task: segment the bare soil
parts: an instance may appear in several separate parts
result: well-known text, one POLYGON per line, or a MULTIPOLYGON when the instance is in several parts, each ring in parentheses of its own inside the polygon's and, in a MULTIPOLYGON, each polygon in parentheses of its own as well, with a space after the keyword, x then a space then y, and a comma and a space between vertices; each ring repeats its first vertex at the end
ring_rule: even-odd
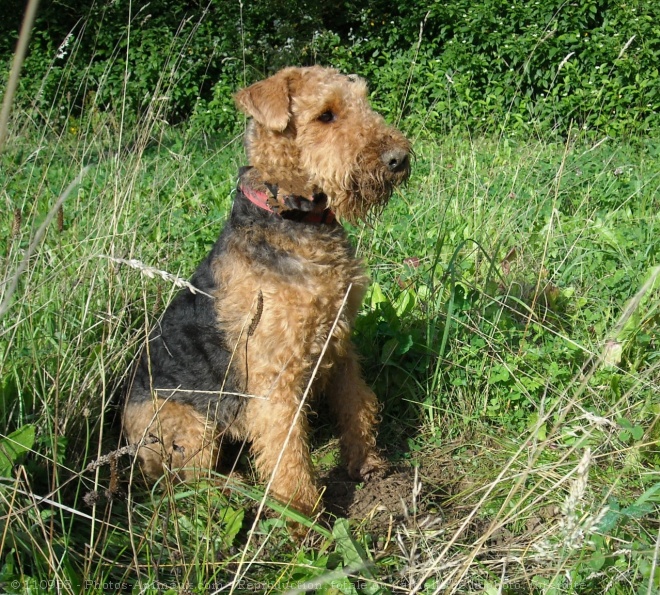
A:
POLYGON ((358 484, 351 480, 344 469, 340 467, 332 469, 321 475, 319 482, 327 487, 324 496, 325 509, 330 515, 352 519, 360 522, 368 532, 380 535, 386 533, 411 517, 435 516, 440 515, 441 504, 450 493, 447 489, 446 467, 437 466, 428 468, 419 467, 417 473, 411 465, 398 464, 390 467, 387 472, 363 484, 358 484))

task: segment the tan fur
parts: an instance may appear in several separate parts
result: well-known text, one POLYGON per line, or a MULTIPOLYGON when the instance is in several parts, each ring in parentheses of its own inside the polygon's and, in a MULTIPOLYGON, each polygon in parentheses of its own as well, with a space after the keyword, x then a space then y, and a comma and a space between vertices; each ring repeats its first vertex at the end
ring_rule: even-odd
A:
POLYGON ((202 476, 217 465, 218 457, 217 438, 213 425, 209 423, 209 416, 205 416, 194 410, 191 406, 161 399, 156 399, 152 402, 145 402, 138 404, 128 403, 124 412, 124 431, 129 443, 147 442, 138 451, 142 471, 150 478, 156 478, 165 473, 171 473, 181 480, 202 476), (152 443, 149 438, 155 439, 152 443))
MULTIPOLYGON (((348 289, 352 284, 346 305, 340 315, 321 365, 320 376, 316 383, 319 388, 326 384, 332 364, 349 355, 351 327, 366 288, 367 279, 359 263, 346 255, 343 259, 336 257, 343 249, 339 246, 317 246, 303 241, 295 248, 306 274, 285 282, 281 276, 247 262, 239 248, 234 252, 231 247, 225 258, 217 262, 216 275, 222 300, 217 301, 218 318, 232 345, 236 345, 237 369, 247 371, 248 378, 246 392, 254 397, 248 401, 245 418, 247 423, 246 438, 251 440, 258 468, 263 478, 268 479, 279 456, 313 369, 321 353, 348 289), (246 335, 246 322, 252 319, 258 290, 262 293, 263 310, 252 337, 246 335), (247 363, 245 359, 247 341, 247 363)), ((287 501, 296 490, 295 505, 301 510, 310 513, 319 497, 314 485, 309 451, 306 407, 297 421, 273 484, 274 495, 287 501)), ((370 433, 375 433, 375 416, 371 421, 370 433)), ((365 461, 353 461, 353 466, 361 466, 365 461)), ((247 237, 250 243, 258 241, 257 237, 247 237)), ((369 438, 375 449, 375 435, 369 438)), ((375 408, 376 396, 370 393, 375 408)), ((366 457, 366 453, 356 452, 357 456, 366 457)))
POLYGON ((254 118, 249 127, 246 144, 250 161, 262 174, 266 182, 280 183, 282 189, 292 194, 307 195, 320 190, 328 195, 331 206, 340 217, 352 220, 363 217, 369 209, 383 199, 377 184, 370 194, 364 191, 369 185, 369 178, 377 175, 381 168, 374 165, 380 158, 382 148, 393 143, 409 150, 408 141, 397 130, 386 125, 383 118, 368 106, 366 82, 356 77, 346 77, 331 69, 317 67, 284 69, 272 77, 238 92, 235 97, 238 106, 248 115, 254 118), (331 126, 317 120, 326 110, 337 114, 337 121, 331 126), (283 88, 288 90, 288 101, 284 102, 281 95, 283 88), (362 192, 356 194, 356 183, 360 184, 362 192), (282 108, 288 103, 288 115, 282 108))
MULTIPOLYGON (((320 501, 310 454, 308 416, 317 398, 325 396, 338 425, 342 456, 352 479, 363 480, 385 466, 375 446, 379 407, 375 393, 365 384, 351 340, 352 327, 369 282, 365 271, 339 227, 300 224, 295 233, 283 233, 280 225, 252 225, 233 228, 224 241, 221 255, 211 262, 215 318, 231 356, 232 378, 240 384, 246 400, 237 417, 219 431, 215 411, 204 413, 178 401, 176 391, 165 399, 155 391, 153 401, 127 402, 123 423, 129 441, 137 443, 152 435, 159 441, 139 448, 143 471, 152 478, 170 470, 185 480, 215 466, 219 455, 218 439, 220 431, 250 442, 260 477, 271 482, 273 496, 305 513, 313 513, 320 501), (258 246, 267 246, 268 258, 254 256, 258 246)), ((341 219, 359 219, 375 206, 385 204, 394 186, 407 179, 410 145, 400 132, 390 127, 368 106, 366 84, 356 77, 346 77, 329 68, 288 68, 235 94, 236 103, 251 119, 245 139, 251 170, 241 179, 261 192, 275 184, 283 194, 307 197, 321 192, 341 219)))

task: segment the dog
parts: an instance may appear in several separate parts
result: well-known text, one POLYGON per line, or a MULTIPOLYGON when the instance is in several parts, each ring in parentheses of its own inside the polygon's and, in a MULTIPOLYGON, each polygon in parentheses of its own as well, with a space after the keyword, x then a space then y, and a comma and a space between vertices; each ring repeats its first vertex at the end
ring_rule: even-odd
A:
POLYGON ((185 289, 176 296, 153 331, 139 359, 123 412, 123 429, 128 442, 137 445, 137 458, 146 477, 156 478, 166 473, 185 481, 217 468, 222 437, 249 441, 260 478, 271 483, 271 496, 307 515, 319 508, 320 498, 310 454, 308 417, 313 403, 324 397, 338 427, 341 454, 352 480, 367 480, 386 466, 375 445, 380 406, 375 395, 362 378, 359 361, 351 341, 352 327, 369 282, 362 262, 357 258, 339 221, 358 221, 385 206, 394 189, 409 178, 412 146, 402 133, 390 126, 369 106, 366 83, 357 76, 344 76, 332 68, 291 66, 238 92, 233 99, 249 119, 244 143, 250 166, 241 169, 230 217, 211 251, 190 279, 195 292, 185 289))

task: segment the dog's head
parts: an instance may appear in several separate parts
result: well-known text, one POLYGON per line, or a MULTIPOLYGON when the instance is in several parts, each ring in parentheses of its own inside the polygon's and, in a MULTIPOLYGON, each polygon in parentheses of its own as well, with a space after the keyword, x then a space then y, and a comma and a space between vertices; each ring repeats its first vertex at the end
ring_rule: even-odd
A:
POLYGON ((268 78, 238 92, 235 97, 238 107, 251 118, 247 131, 245 144, 250 164, 258 169, 266 182, 276 184, 288 193, 304 196, 322 192, 327 195, 329 205, 340 217, 351 220, 362 218, 372 208, 386 203, 395 188, 409 177, 411 149, 409 141, 396 129, 386 124, 383 118, 369 106, 366 83, 356 75, 345 76, 333 69, 315 66, 306 68, 287 68, 268 78))

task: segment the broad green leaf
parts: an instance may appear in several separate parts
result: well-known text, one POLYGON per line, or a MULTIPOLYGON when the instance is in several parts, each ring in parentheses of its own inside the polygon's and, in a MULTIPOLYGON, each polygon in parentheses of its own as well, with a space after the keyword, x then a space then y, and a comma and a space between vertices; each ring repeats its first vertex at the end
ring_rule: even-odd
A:
MULTIPOLYGON (((335 523, 333 527, 333 535, 335 538, 336 546, 343 559, 345 567, 349 572, 359 574, 363 576, 367 579, 375 579, 374 575, 371 569, 371 563, 368 558, 364 549, 351 535, 348 520, 340 518, 335 523)), ((383 592, 381 588, 369 580, 362 582, 361 591, 370 595, 376 595, 383 592)))
POLYGON ((225 533, 224 540, 227 545, 232 545, 243 524, 244 514, 244 509, 233 509, 227 508, 223 516, 223 520, 225 525, 225 533))
POLYGON ((25 425, 4 438, 0 439, 0 476, 5 477, 11 477, 12 468, 17 462, 20 456, 28 451, 33 447, 35 439, 35 429, 33 425, 25 425))

